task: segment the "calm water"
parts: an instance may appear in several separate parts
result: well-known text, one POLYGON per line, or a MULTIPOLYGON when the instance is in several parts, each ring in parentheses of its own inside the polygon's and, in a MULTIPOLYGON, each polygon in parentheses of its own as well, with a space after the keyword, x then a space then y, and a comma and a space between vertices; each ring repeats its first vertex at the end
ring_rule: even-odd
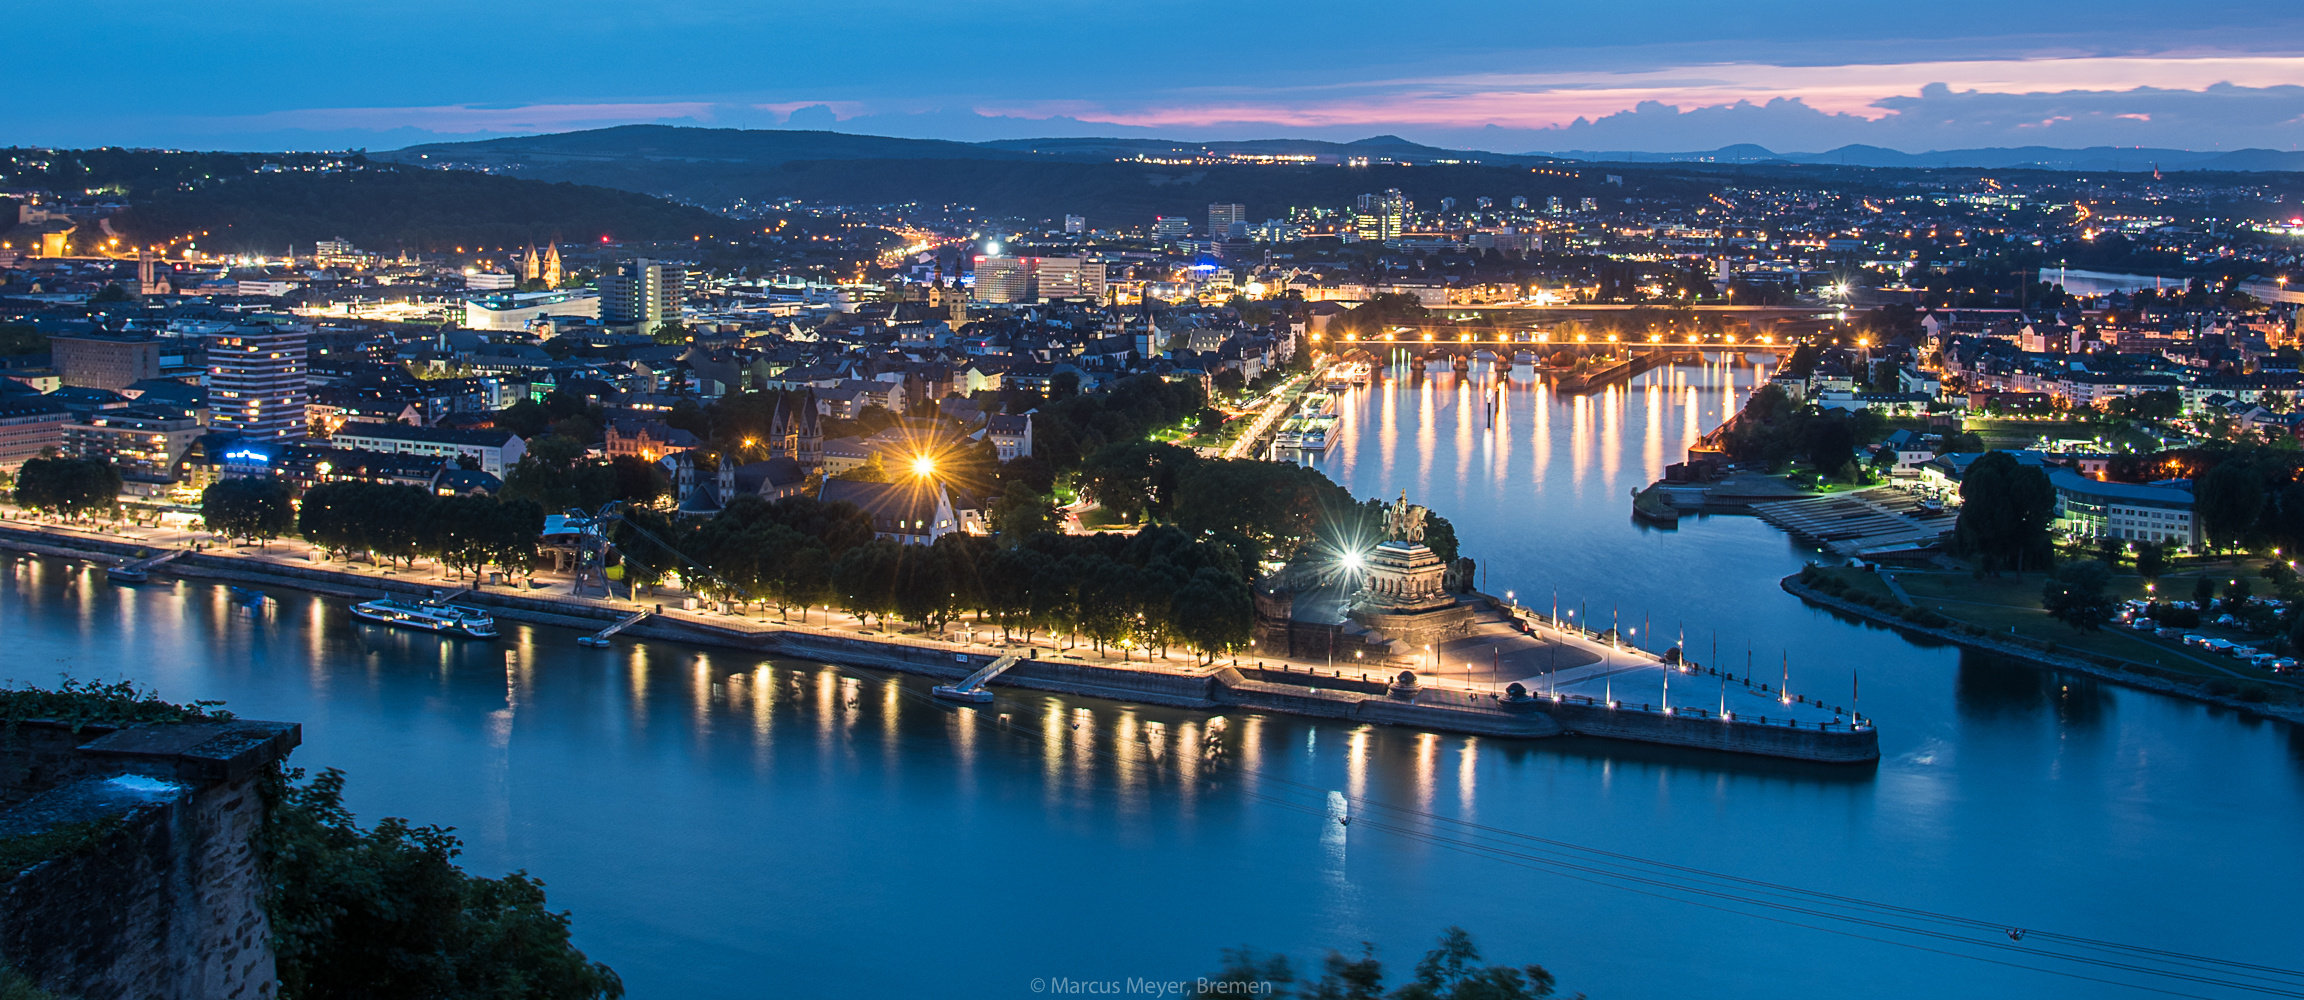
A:
MULTIPOLYGON (((355 810, 457 826, 475 870, 528 869, 576 916, 580 944, 621 971, 636 997, 875 995, 1031 997, 1033 979, 1178 979, 1215 970, 1220 948, 1248 943, 1304 957, 1373 940, 1403 973, 1440 927, 1463 924, 1499 959, 1541 962, 1593 997, 1767 997, 1818 986, 1860 995, 2091 996, 2148 994, 1797 926, 1809 923, 2029 965, 2036 959, 1622 882, 1583 856, 1565 873, 1520 840, 1507 856, 1472 850, 1460 821, 1717 873, 2030 928, 2262 963, 2293 964, 2304 921, 2287 892, 2304 882, 2304 745, 2286 727, 1913 643, 1809 610, 1774 585, 1809 553, 1754 519, 1718 516, 1655 532, 1630 523, 1627 497, 1731 409, 1759 375, 1749 363, 1658 370, 1617 391, 1575 400, 1509 388, 1491 426, 1478 384, 1447 376, 1386 383, 1348 399, 1344 442, 1321 464, 1359 496, 1409 494, 1448 515, 1498 591, 1573 604, 1666 632, 1684 623, 1696 654, 1791 662, 1796 688, 1844 693, 1860 668, 1862 708, 1881 724, 1883 763, 1851 771, 1584 741, 1509 743, 1243 715, 1215 724, 1198 713, 1005 692, 991 713, 938 707, 916 680, 662 644, 583 650, 565 630, 513 627, 498 644, 465 643, 356 626, 336 603, 285 590, 258 616, 203 583, 120 589, 59 561, 11 564, 0 575, 0 629, 13 653, 0 673, 19 681, 133 677, 176 699, 221 698, 245 716, 303 721, 302 767, 345 767, 355 810), (1350 827, 1329 819, 1335 792, 1356 802, 1350 827)), ((2203 996, 2239 995, 2210 985, 2156 983, 2203 996)))

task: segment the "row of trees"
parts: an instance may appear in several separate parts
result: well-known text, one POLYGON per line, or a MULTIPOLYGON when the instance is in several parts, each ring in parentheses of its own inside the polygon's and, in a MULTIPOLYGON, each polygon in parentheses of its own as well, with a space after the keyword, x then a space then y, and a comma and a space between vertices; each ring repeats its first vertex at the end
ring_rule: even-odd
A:
POLYGON ((341 558, 358 554, 399 562, 428 556, 460 574, 493 564, 507 572, 531 571, 544 523, 544 510, 531 500, 500 500, 483 496, 436 496, 416 486, 361 482, 340 482, 317 485, 304 494, 295 527, 308 541, 341 558))
POLYGON ((794 497, 771 502, 745 496, 709 521, 685 526, 639 510, 614 530, 627 578, 645 586, 677 570, 689 587, 717 600, 801 610, 803 619, 814 605, 837 606, 868 620, 908 622, 938 632, 967 613, 1011 636, 1031 637, 1042 632, 1084 639, 1101 652, 1111 647, 1165 649, 1180 643, 1212 656, 1245 644, 1252 629, 1252 602, 1242 562, 1233 547, 1162 526, 1134 534, 1067 535, 1044 531, 1003 539, 954 533, 923 547, 875 538, 869 517, 851 505, 794 497))
MULTIPOLYGON (((1176 526, 1189 534, 1226 540, 1239 549, 1244 565, 1267 559, 1286 563, 1317 544, 1364 547, 1380 540, 1381 502, 1359 503, 1315 468, 1253 460, 1205 459, 1192 450, 1162 443, 1137 441, 1107 445, 1087 458, 1076 477, 1081 492, 1118 515, 1176 526)), ((1452 524, 1434 513, 1427 519, 1426 542, 1444 562, 1455 562, 1458 547, 1452 524)))

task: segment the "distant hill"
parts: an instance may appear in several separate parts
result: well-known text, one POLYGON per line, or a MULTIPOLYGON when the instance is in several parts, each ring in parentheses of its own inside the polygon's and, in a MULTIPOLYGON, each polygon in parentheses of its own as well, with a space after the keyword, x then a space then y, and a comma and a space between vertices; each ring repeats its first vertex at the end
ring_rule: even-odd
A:
POLYGON ((564 133, 412 146, 394 151, 370 154, 372 158, 410 163, 444 160, 461 164, 552 164, 636 160, 662 162, 737 163, 765 166, 793 160, 844 159, 1046 159, 1030 152, 955 141, 910 139, 805 130, 751 130, 642 125, 631 125, 564 133))
MULTIPOLYGON (((1115 162, 1134 158, 1179 159, 1228 155, 1311 155, 1336 160, 1357 157, 1421 164, 1458 160, 1509 166, 1562 161, 1555 158, 1443 149, 1415 144, 1395 136, 1379 136, 1350 143, 1282 139, 1233 142, 1187 143, 1153 139, 1095 138, 1025 139, 973 143, 866 136, 822 131, 709 129, 651 125, 637 125, 559 134, 424 145, 370 155, 377 159, 620 188, 718 208, 775 197, 819 197, 791 187, 784 166, 795 163, 854 162, 870 177, 892 178, 888 171, 869 167, 872 163, 966 161, 986 163, 1102 165, 1123 171, 1114 175, 1134 183, 1136 165, 1115 162)), ((991 202, 1013 203, 996 196, 978 196, 926 178, 894 178, 901 182, 883 195, 857 189, 854 184, 832 184, 869 203, 916 200, 911 193, 934 189, 952 195, 938 200, 990 206, 991 202)), ((1161 199, 1125 201, 1125 206, 1075 202, 1072 211, 1126 212, 1161 199)), ((819 191, 818 178, 811 178, 808 192, 819 191)))
POLYGON ((1839 165, 1884 168, 2012 169, 2021 168, 2082 171, 2151 171, 2156 165, 2161 171, 2304 171, 2304 153, 2252 148, 2234 151, 2192 151, 2175 149, 2101 146, 2075 150, 2039 146, 1978 148, 1910 153, 1869 145, 1850 145, 1822 152, 1776 152, 1754 144, 1737 144, 1713 150, 1681 152, 1610 151, 1563 151, 1552 155, 1581 161, 1649 164, 1696 163, 1839 165))
POLYGON ((1015 163, 984 160, 791 161, 750 179, 758 198, 790 197, 821 204, 897 203, 969 204, 994 215, 1046 220, 1079 213, 1095 228, 1144 226, 1156 215, 1183 215, 1201 221, 1210 203, 1242 203, 1251 219, 1286 217, 1294 206, 1337 206, 1351 203, 1359 195, 1396 187, 1423 206, 1451 196, 1466 204, 1483 195, 1502 203, 1523 195, 1540 204, 1548 196, 1620 198, 1629 194, 1702 189, 1699 182, 1648 171, 1626 174, 1626 187, 1607 185, 1602 171, 1537 174, 1522 166, 1249 166, 1158 165, 1106 162, 1015 163))
POLYGON ((202 232, 198 245, 211 252, 263 251, 272 253, 336 236, 380 252, 449 250, 459 246, 518 247, 531 240, 568 239, 670 240, 750 228, 700 209, 624 190, 383 164, 366 169, 328 173, 308 172, 252 173, 220 180, 194 190, 153 194, 108 221, 139 245, 202 232))

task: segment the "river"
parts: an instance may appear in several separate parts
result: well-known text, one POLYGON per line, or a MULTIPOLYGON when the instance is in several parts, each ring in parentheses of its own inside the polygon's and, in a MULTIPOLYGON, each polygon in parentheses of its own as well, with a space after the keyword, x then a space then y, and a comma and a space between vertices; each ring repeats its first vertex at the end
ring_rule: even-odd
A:
MULTIPOLYGON (((2288 726, 1908 640, 1808 608, 1775 586, 1813 553, 1751 517, 1690 518, 1676 531, 1634 525, 1627 497, 1736 406, 1764 369, 1742 362, 1673 366, 1588 398, 1510 387, 1490 420, 1478 383, 1451 376, 1388 380, 1345 399, 1341 443, 1319 464, 1360 497, 1408 494, 1449 517, 1493 590, 1643 623, 1731 666, 1789 664, 1796 689, 1855 699, 1882 733, 1878 768, 1826 767, 1573 739, 1518 743, 1273 717, 1233 717, 1008 691, 984 713, 936 705, 920 680, 652 642, 587 651, 568 630, 511 625, 496 644, 451 640, 356 625, 335 601, 283 589, 253 614, 206 582, 117 587, 62 560, 12 561, 0 576, 0 631, 15 651, 0 672, 15 683, 131 677, 176 700, 221 699, 243 716, 303 722, 296 766, 345 768, 355 812, 457 827, 474 871, 528 870, 574 918, 579 945, 620 970, 635 997, 880 996, 1028 997, 1053 982, 1169 981, 1215 972, 1221 949, 1246 944, 1308 960, 1373 941, 1398 978, 1446 925, 1469 928, 1494 960, 1544 963, 1568 989, 1600 998, 1765 997, 1816 987, 1856 994, 2083 997, 2150 994, 2024 965, 2125 982, 2133 973, 2037 958, 2044 930, 2262 964, 2292 960, 2304 918, 2286 892, 2304 883, 2304 744, 2288 726), (1754 903, 1775 885, 2029 929, 2028 944, 1966 930, 1960 943, 1911 935, 1908 912, 1871 927, 1754 903), (1684 866, 1679 889, 1625 877, 1640 860, 1684 866), (1337 823, 1331 793, 1342 793, 1357 823, 1337 823)), ((2238 995, 2215 984, 2139 980, 2205 997, 2238 995)), ((1836 914, 1851 905, 1805 896, 1769 897, 1836 914)))

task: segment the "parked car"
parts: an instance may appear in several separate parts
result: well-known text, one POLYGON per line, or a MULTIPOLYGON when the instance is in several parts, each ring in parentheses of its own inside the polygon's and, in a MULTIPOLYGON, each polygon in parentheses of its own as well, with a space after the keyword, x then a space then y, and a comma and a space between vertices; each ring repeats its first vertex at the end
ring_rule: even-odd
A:
POLYGON ((2229 640, 2218 638, 2209 638, 2202 644, 2210 650, 2218 653, 2233 654, 2238 647, 2229 640))
POLYGON ((2188 646, 2195 646, 2204 644, 2207 640, 2206 637, 2196 634, 2186 634, 2182 636, 2181 641, 2188 646))
POLYGON ((2268 664, 2269 668, 2276 673, 2285 674, 2297 672, 2299 662, 2293 658, 2281 657, 2273 660, 2268 664))

